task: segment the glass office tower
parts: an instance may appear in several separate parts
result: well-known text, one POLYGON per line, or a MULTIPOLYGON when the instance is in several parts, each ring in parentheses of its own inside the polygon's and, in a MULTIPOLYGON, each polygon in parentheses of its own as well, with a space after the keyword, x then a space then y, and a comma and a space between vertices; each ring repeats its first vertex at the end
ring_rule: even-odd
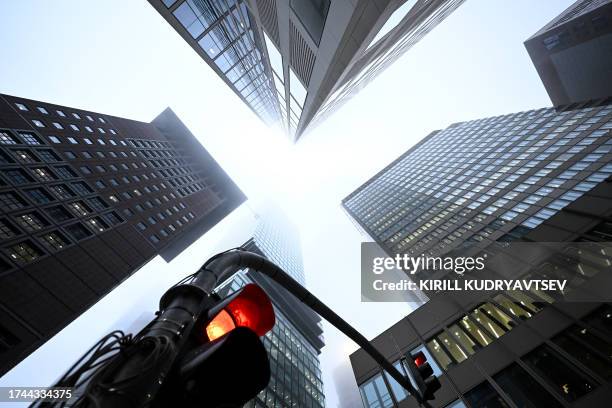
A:
MULTIPOLYGON (((218 289, 218 293, 223 296, 233 292, 249 282, 255 282, 263 288, 273 301, 276 317, 276 325, 262 339, 269 356, 272 376, 268 387, 259 393, 246 407, 277 407, 281 408, 298 407, 320 408, 325 406, 318 356, 324 345, 320 317, 302 304, 289 293, 266 277, 250 270, 242 270, 218 289)), ((242 245, 244 249, 258 253, 273 261, 300 283, 304 285, 304 273, 299 240, 297 231, 283 215, 277 211, 265 211, 260 214, 252 238, 242 245)))
POLYGON ((558 112, 551 108, 542 109, 453 124, 444 130, 433 132, 343 200, 343 206, 355 221, 389 254, 408 253, 438 253, 447 251, 463 241, 490 243, 506 236, 519 238, 609 177, 612 172, 611 155, 612 106, 605 104, 598 106, 587 106, 580 109, 558 112))
POLYGON ((148 0, 151 4, 242 101, 248 105, 265 123, 279 125, 294 142, 313 124, 320 121, 362 88, 458 7, 464 0, 440 0, 426 1, 404 0, 358 0, 354 1, 306 0, 148 0))
POLYGON ((168 108, 150 123, 145 123, 69 107, 0 94, 0 375, 7 371, 158 254, 168 262, 246 200, 245 196, 173 112, 168 108))
MULTIPOLYGON (((443 130, 434 132, 380 172, 343 201, 343 205, 360 226, 390 254, 443 254, 468 242, 489 254, 503 253, 509 242, 589 242, 594 252, 584 251, 591 259, 547 264, 550 277, 573 270, 579 274, 582 287, 594 293, 610 293, 612 223, 612 105, 602 104, 582 105, 579 109, 558 112, 553 109, 543 109, 454 124, 443 130)), ((612 394, 612 322, 612 310, 609 303, 598 301, 568 301, 548 291, 431 292, 429 301, 372 340, 385 356, 404 371, 401 361, 407 352, 424 351, 443 385, 432 404, 437 407, 580 407, 607 406, 612 394)), ((417 403, 371 359, 361 349, 349 356, 365 407, 418 407, 417 403)), ((507 258, 508 262, 522 267, 518 258, 507 258)))

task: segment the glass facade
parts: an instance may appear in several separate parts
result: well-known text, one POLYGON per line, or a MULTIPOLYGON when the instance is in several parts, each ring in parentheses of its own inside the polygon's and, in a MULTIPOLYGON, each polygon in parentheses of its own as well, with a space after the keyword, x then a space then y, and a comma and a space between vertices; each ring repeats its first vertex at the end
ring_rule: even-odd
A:
POLYGON ((317 122, 362 88, 458 7, 465 0, 444 0, 433 3, 410 0, 383 3, 372 7, 370 0, 357 0, 346 3, 326 0, 148 0, 198 54, 230 87, 266 124, 279 126, 293 140, 297 140, 308 128, 311 122, 317 122), (387 13, 392 8, 402 8, 400 14, 411 17, 400 23, 397 12, 390 19, 387 13), (380 33, 375 46, 366 47, 376 33, 380 33), (378 24, 383 17, 390 21, 382 31, 378 24))
POLYGON ((444 253, 465 241, 480 243, 483 247, 504 236, 519 237, 540 224, 612 174, 612 107, 608 105, 561 112, 550 109, 542 109, 454 124, 441 131, 434 132, 343 201, 344 206, 366 231, 390 253, 444 253))
MULTIPOLYGON (((244 407, 273 407, 284 408, 297 407, 320 408, 325 406, 321 373, 318 356, 321 350, 304 333, 314 331, 308 325, 314 325, 315 332, 320 332, 319 318, 315 321, 304 323, 309 320, 308 316, 302 316, 301 321, 295 322, 290 317, 295 311, 282 309, 279 304, 288 304, 278 297, 273 290, 269 294, 274 306, 277 324, 262 339, 269 356, 271 375, 269 385, 244 407)), ((299 239, 297 231, 283 214, 277 211, 268 210, 257 214, 258 220, 251 240, 242 246, 245 249, 261 254, 278 265, 300 283, 304 285, 304 274, 299 239)), ((216 291, 222 296, 226 296, 248 283, 254 282, 266 287, 258 281, 259 275, 245 270, 239 272, 216 291)))
POLYGON ((221 74, 259 117, 268 124, 275 124, 279 119, 280 111, 271 75, 267 69, 262 50, 262 42, 257 29, 253 27, 254 18, 246 6, 246 1, 232 0, 186 0, 179 2, 165 2, 166 7, 173 7, 173 16, 187 31, 212 62, 221 74))
MULTIPOLYGON (((259 395, 244 406, 249 408, 258 407, 268 407, 281 408, 298 407, 321 408, 325 406, 323 391, 323 386, 317 351, 300 332, 294 324, 275 306, 276 325, 262 339, 270 360, 271 378, 267 387, 258 394, 259 395)), ((217 291, 224 296, 230 294, 252 281, 244 272, 238 272, 228 284, 217 291)))
MULTIPOLYGON (((612 375, 612 329, 609 325, 612 318, 612 307, 608 304, 604 304, 529 352, 517 357, 512 363, 492 376, 490 380, 479 384, 460 395, 463 399, 449 405, 460 407, 466 402, 473 408, 506 407, 518 406, 528 408, 550 407, 560 408, 588 394, 597 388, 608 383, 612 375)), ((490 319, 483 326, 484 320, 465 323, 467 316, 459 320, 459 324, 449 324, 447 328, 422 345, 412 350, 412 354, 424 350, 435 375, 440 377, 452 366, 468 358, 472 347, 479 342, 478 337, 482 337, 480 343, 483 347, 494 335, 493 326, 502 335, 501 328, 490 319), (455 331, 460 327, 467 328, 462 335, 455 331)), ((389 377, 380 372, 359 385, 364 407, 370 408, 394 407, 408 395, 389 377)), ((395 366, 406 372, 398 361, 395 366)))

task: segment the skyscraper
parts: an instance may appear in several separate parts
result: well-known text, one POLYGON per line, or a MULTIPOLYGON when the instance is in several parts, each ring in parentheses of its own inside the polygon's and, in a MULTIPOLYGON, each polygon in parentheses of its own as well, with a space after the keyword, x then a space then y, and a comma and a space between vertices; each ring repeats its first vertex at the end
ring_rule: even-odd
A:
POLYGON ((434 131, 344 199, 342 205, 351 216, 388 254, 409 253, 433 253, 448 250, 463 241, 480 243, 484 246, 499 239, 519 238, 607 178, 612 171, 610 148, 612 144, 612 105, 604 105, 560 112, 547 108, 452 124, 444 130, 434 131))
POLYGON ((280 125, 295 142, 310 126, 319 121, 352 96, 459 6, 464 0, 436 0, 432 1, 392 0, 371 1, 367 0, 294 0, 288 1, 266 0, 237 0, 223 1, 201 0, 148 0, 197 53, 250 108, 266 123, 280 125))
MULTIPOLYGON (((305 306, 284 289, 263 275, 248 270, 238 272, 217 291, 222 295, 226 295, 251 282, 255 282, 263 288, 271 299, 275 309, 276 323, 273 329, 263 337, 264 346, 268 352, 272 374, 269 386, 245 406, 250 407, 309 407, 316 408, 325 406, 318 356, 324 345, 320 317, 305 306)), ((242 247, 247 250, 257 253, 273 261, 300 283, 305 284, 303 267, 298 232, 285 216, 276 209, 269 208, 257 213, 258 220, 255 225, 252 236, 242 247)))
MULTIPOLYGON (((528 241, 588 241, 602 244, 592 262, 600 255, 609 260, 600 264, 582 260, 572 265, 587 288, 594 293, 609 292, 610 253, 612 202, 612 133, 612 106, 592 104, 575 110, 559 111, 549 108, 454 124, 443 130, 433 132, 345 199, 343 205, 360 226, 390 254, 443 254, 467 242, 490 253, 501 252, 500 242, 528 241)), ((459 292, 428 293, 430 300, 374 339, 373 343, 402 370, 401 358, 408 352, 424 351, 442 384, 432 405, 439 407, 569 407, 606 406, 612 394, 611 327, 612 311, 608 303, 562 301, 554 294, 533 289, 529 291, 459 292)), ((365 407, 419 406, 360 349, 350 357, 365 407)), ((550 275, 559 274, 570 265, 561 263, 551 268, 550 275)))
POLYGON ((0 95, 0 308, 0 375, 5 372, 73 320, 117 285, 158 254, 168 262, 244 201, 245 196, 173 112, 168 108, 150 123, 146 123, 7 95, 0 95))
POLYGON ((527 40, 525 46, 554 106, 560 106, 583 102, 593 99, 612 97, 612 22, 612 0, 578 0, 527 40))

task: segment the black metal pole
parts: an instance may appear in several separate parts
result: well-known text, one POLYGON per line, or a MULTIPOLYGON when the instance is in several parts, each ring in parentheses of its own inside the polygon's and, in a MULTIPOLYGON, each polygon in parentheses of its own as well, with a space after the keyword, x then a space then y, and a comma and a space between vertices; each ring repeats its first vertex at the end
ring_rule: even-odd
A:
POLYGON ((160 309, 155 318, 135 337, 133 342, 118 353, 106 364, 97 369, 88 384, 82 399, 78 402, 78 406, 88 406, 139 407, 151 404, 170 371, 197 319, 216 300, 211 295, 216 287, 240 269, 250 268, 268 276, 354 341, 421 404, 425 404, 406 376, 402 374, 360 333, 274 263, 257 254, 242 250, 233 250, 214 256, 194 275, 193 280, 173 286, 160 298, 160 309))

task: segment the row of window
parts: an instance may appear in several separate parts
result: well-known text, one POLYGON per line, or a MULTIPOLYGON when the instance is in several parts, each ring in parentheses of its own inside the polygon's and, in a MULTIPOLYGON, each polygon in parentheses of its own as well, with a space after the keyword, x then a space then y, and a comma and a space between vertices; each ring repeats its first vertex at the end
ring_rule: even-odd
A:
POLYGON ((35 134, 31 132, 25 131, 17 131, 14 133, 5 129, 0 131, 0 144, 5 145, 27 144, 28 145, 41 145, 43 144, 39 137, 35 134))
MULTIPOLYGON (((45 128, 48 126, 43 121, 36 119, 32 119, 31 121, 33 125, 39 128, 45 128)), ((64 125, 59 122, 52 122, 51 124, 55 129, 60 130, 65 130, 64 125)), ((76 132, 80 132, 82 130, 75 124, 69 124, 70 129, 76 132)), ((84 129, 89 133, 94 133, 94 129, 89 126, 84 126, 84 129)), ((97 127, 97 131, 101 134, 106 134, 105 129, 101 127, 97 127)), ((109 129, 109 132, 114 135, 117 135, 117 132, 113 129, 109 129)))
MULTIPOLYGON (((463 395, 461 399, 452 403, 446 407, 465 407, 464 400, 473 408, 499 407, 506 408, 513 405, 528 408, 550 407, 559 408, 564 407, 562 400, 570 403, 589 393, 612 378, 612 306, 605 304, 595 311, 525 355, 487 380, 474 387, 463 395)), ((407 397, 407 393, 401 386, 385 373, 377 375, 359 386, 364 407, 371 408, 388 408, 407 397)), ((440 376, 442 372, 425 347, 421 346, 410 353, 424 352, 434 371, 434 375, 440 376)), ((402 361, 397 361, 395 366, 409 376, 402 361)))
MULTIPOLYGON (((59 230, 50 231, 37 236, 37 240, 32 238, 10 245, 3 249, 5 253, 12 261, 21 266, 37 260, 46 254, 44 248, 49 252, 57 252, 77 241, 85 239, 95 234, 100 233, 123 221, 114 211, 61 227, 67 234, 59 230)), ((20 226, 31 233, 35 233, 47 227, 40 218, 33 214, 26 214, 16 218, 20 226)), ((5 239, 12 238, 17 235, 15 227, 10 225, 6 220, 0 220, 0 238, 5 239)), ((10 270, 11 266, 2 261, 0 265, 0 271, 10 270)), ((67 211, 61 209, 51 213, 58 214, 63 211, 62 216, 72 217, 67 211)))
POLYGON ((548 109, 456 124, 432 136, 347 200, 346 204, 369 229, 394 252, 401 252, 417 243, 425 244, 425 238, 436 232, 444 234, 439 228, 443 220, 433 209, 431 203, 419 203, 418 199, 431 197, 436 202, 448 202, 454 209, 449 216, 464 207, 490 216, 500 211, 499 218, 533 228, 571 201, 565 197, 559 198, 564 193, 584 193, 609 176, 612 169, 606 158, 612 149, 612 142, 609 131, 612 123, 608 118, 612 107, 579 110, 569 113, 558 113, 548 109), (553 178, 549 177, 562 163, 574 160, 574 165, 553 178), (591 143, 600 145, 576 161, 575 156, 591 143), (538 189, 531 195, 521 198, 533 186, 538 189), (542 201, 549 197, 558 198, 552 201, 542 201))
MULTIPOLYGON (((15 106, 21 111, 29 111, 28 106, 22 103, 15 103, 15 106)), ((36 109, 39 112, 45 115, 49 115, 50 114, 47 108, 39 106, 37 106, 36 109)), ((62 110, 55 110, 55 112, 59 117, 66 118, 67 114, 62 110)), ((82 119, 81 115, 75 112, 72 112, 71 115, 74 119, 80 120, 82 119)), ((95 122, 95 120, 90 114, 85 114, 84 116, 87 120, 91 122, 95 122)), ((101 117, 98 117, 98 121, 103 124, 107 123, 105 119, 101 117)))

